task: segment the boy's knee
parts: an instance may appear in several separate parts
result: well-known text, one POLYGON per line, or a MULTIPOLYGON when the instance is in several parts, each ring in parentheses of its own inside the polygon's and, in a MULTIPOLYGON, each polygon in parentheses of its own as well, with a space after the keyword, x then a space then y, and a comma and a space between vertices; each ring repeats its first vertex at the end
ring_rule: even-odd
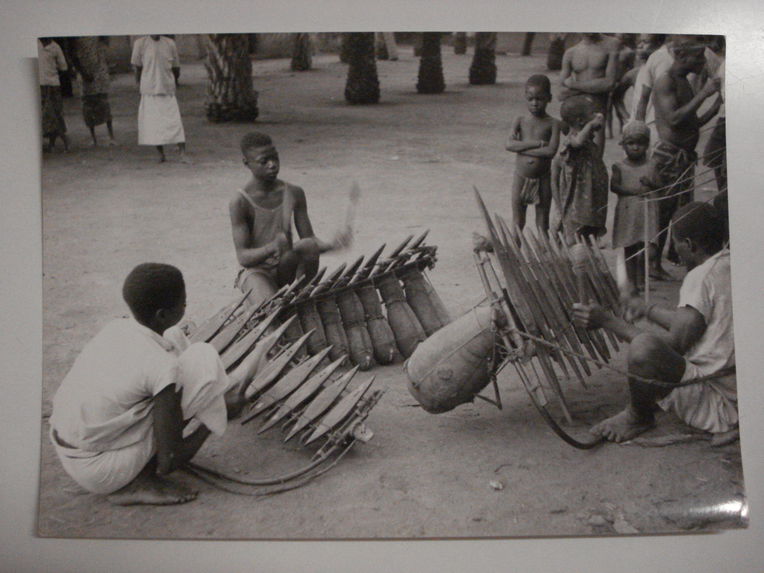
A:
POLYGON ((651 367, 661 355, 667 345, 661 338, 651 333, 641 333, 632 340, 629 347, 628 356, 628 363, 629 369, 637 369, 643 371, 651 367))
POLYGON ((257 305, 264 301, 274 294, 277 290, 275 281, 266 276, 262 273, 257 273, 251 272, 244 280, 240 282, 240 288, 243 293, 250 292, 246 302, 251 305, 257 305))
POLYGON ((320 251, 319 246, 315 238, 309 238, 301 239, 294 243, 293 249, 302 259, 309 258, 307 259, 318 258, 320 251))

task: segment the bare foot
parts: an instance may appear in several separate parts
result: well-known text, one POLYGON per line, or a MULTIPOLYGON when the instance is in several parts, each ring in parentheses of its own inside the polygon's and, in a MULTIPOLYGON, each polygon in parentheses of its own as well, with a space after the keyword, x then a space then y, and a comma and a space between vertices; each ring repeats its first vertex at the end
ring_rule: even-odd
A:
POLYGON ((602 421, 591 428, 590 433, 618 443, 629 440, 650 429, 655 425, 654 420, 643 420, 638 417, 631 407, 627 408, 615 415, 602 421))
POLYGON ((166 157, 163 155, 159 157, 158 162, 158 163, 162 163, 166 162, 166 157))
POLYGON ((193 163, 192 162, 185 153, 184 153, 180 155, 180 159, 179 160, 181 163, 189 165, 193 163))
POLYGON ((243 393, 240 385, 236 385, 228 390, 224 395, 224 398, 227 410, 227 419, 230 420, 237 418, 241 413, 247 402, 243 395, 243 393))
POLYGON ((114 505, 169 505, 185 503, 194 500, 198 493, 179 483, 154 475, 139 475, 135 480, 123 488, 107 496, 107 500, 114 505))
POLYGON ((654 280, 661 281, 672 281, 673 277, 664 269, 662 267, 658 267, 650 270, 649 277, 654 280))
POLYGON ((117 141, 114 139, 110 139, 108 143, 108 146, 113 147, 118 145, 117 141))
POLYGON ((739 428, 735 428, 725 432, 713 433, 710 444, 713 447, 719 447, 727 445, 733 443, 739 439, 739 428))

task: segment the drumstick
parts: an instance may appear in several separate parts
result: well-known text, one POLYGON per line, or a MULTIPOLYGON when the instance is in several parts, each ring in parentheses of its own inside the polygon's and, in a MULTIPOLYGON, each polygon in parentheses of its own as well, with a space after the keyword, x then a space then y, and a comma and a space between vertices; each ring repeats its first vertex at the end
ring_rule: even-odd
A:
POLYGON ((586 258, 587 260, 586 247, 581 243, 576 243, 570 247, 570 254, 573 272, 575 277, 578 302, 582 304, 588 304, 589 300, 588 291, 586 283, 586 258))
POLYGON ((625 253, 623 249, 619 249, 617 254, 615 271, 616 277, 616 281, 621 298, 624 299, 629 298, 633 288, 628 276, 625 257, 625 253))
POLYGON ((294 199, 289 185, 285 184, 284 187, 282 203, 282 229, 286 236, 288 249, 292 250, 292 215, 294 207, 294 199))
POLYGON ((345 223, 345 228, 352 230, 354 223, 356 211, 356 206, 360 197, 361 191, 359 185, 354 181, 349 192, 349 203, 347 209, 345 223))
POLYGON ((349 246, 355 230, 353 229, 356 211, 356 206, 360 197, 361 191, 359 185, 354 181, 349 192, 349 201, 346 213, 344 229, 338 235, 347 234, 347 239, 342 243, 348 243, 337 246, 340 248, 344 248, 349 246))

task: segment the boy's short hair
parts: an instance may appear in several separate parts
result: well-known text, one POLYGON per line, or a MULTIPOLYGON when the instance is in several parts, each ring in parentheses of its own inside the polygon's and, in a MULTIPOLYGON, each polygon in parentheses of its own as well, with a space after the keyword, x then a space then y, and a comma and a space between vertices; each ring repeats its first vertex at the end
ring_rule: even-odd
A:
POLYGON ((638 120, 631 121, 623 128, 621 140, 622 145, 628 141, 636 141, 640 140, 649 144, 650 140, 650 130, 646 123, 638 120))
POLYGON ((551 83, 549 79, 546 75, 540 74, 536 74, 531 76, 530 76, 526 82, 526 88, 531 87, 536 87, 541 89, 547 94, 551 96, 551 83))
POLYGON ((675 54, 683 54, 688 51, 704 48, 705 44, 704 37, 699 35, 677 34, 671 36, 672 50, 675 54))
POLYGON ((271 137, 265 133, 259 132, 249 132, 243 136, 240 142, 240 147, 243 155, 249 150, 255 148, 273 145, 271 137))
POLYGON ((723 247, 725 235, 725 227, 722 214, 710 204, 698 201, 689 203, 678 209, 672 217, 671 222, 672 232, 676 239, 690 239, 709 254, 715 253, 723 247))
POLYGON ((569 125, 574 125, 580 121, 588 122, 591 118, 594 110, 593 102, 589 96, 583 95, 576 95, 566 98, 562 103, 560 109, 561 119, 569 125))
POLYGON ((158 310, 172 308, 182 300, 185 292, 185 285, 181 271, 172 265, 157 263, 144 263, 138 265, 129 273, 124 282, 122 291, 123 297, 135 318, 142 323, 147 323, 153 318, 158 310))

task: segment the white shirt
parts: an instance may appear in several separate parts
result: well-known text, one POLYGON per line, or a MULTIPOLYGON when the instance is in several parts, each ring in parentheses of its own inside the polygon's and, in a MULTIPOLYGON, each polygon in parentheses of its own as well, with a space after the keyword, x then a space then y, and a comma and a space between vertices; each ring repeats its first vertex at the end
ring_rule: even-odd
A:
POLYGON ((719 66, 716 71, 716 77, 719 77, 721 80, 721 88, 720 92, 722 100, 722 104, 718 113, 719 118, 724 118, 726 115, 724 100, 725 102, 725 61, 726 60, 722 59, 719 66))
POLYGON ((680 290, 678 307, 689 306, 698 311, 705 320, 706 328, 702 336, 685 354, 686 359, 697 366, 704 375, 710 374, 735 364, 730 273, 730 250, 724 249, 687 273, 680 290))
POLYGON ((176 90, 175 81, 172 68, 180 65, 176 44, 172 39, 162 36, 156 41, 149 36, 145 36, 138 39, 134 44, 131 59, 131 64, 142 68, 140 84, 140 94, 145 95, 174 95, 176 90))
MULTIPOLYGON (((633 95, 632 110, 631 116, 636 118, 636 113, 643 87, 646 87, 652 90, 658 77, 667 72, 673 64, 673 57, 669 51, 668 46, 665 44, 650 55, 645 63, 640 69, 635 80, 633 95)), ((654 111, 651 96, 646 109, 645 122, 650 123, 654 121, 654 111)))
POLYGON ((60 86, 59 71, 66 71, 68 68, 64 54, 59 45, 53 40, 45 47, 39 39, 37 43, 38 51, 38 71, 39 85, 44 86, 60 86))
POLYGON ((102 451, 118 449, 138 442, 146 438, 152 428, 153 397, 170 384, 175 383, 178 372, 177 350, 172 343, 134 320, 125 318, 112 320, 83 349, 57 391, 53 401, 53 410, 50 423, 64 441, 77 448, 89 451, 102 451))

